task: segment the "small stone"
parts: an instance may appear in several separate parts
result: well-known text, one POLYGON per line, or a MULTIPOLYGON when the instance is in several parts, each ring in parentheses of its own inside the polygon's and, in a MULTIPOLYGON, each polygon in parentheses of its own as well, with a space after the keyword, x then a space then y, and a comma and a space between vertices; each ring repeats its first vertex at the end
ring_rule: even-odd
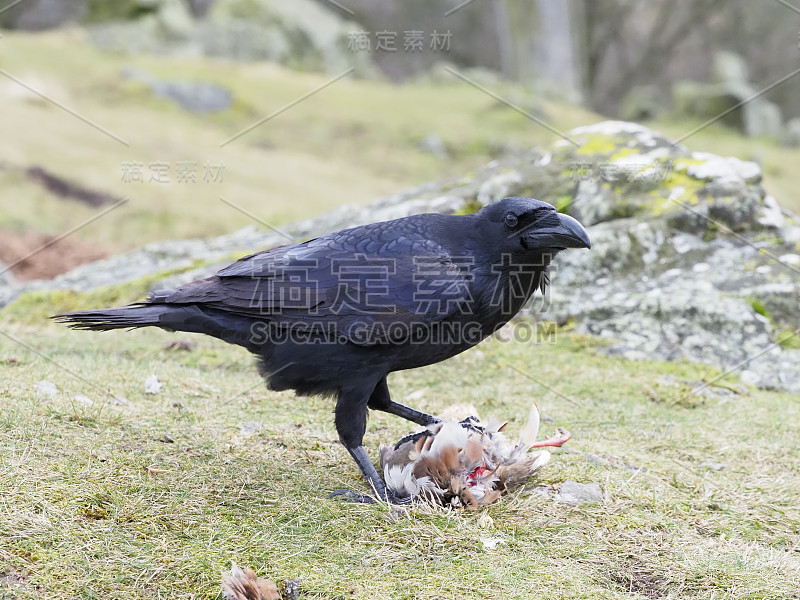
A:
POLYGON ((36 391, 42 394, 49 396, 53 396, 58 393, 58 389, 55 384, 51 382, 46 380, 41 380, 36 385, 36 391))
POLYGON ((585 484, 573 481, 566 481, 561 484, 559 489, 554 498, 556 502, 575 506, 587 503, 602 502, 604 499, 603 491, 599 483, 593 483, 585 484))
POLYGON ((145 392, 149 394, 158 394, 160 391, 163 385, 155 374, 151 374, 145 381, 145 392))
POLYGON ((301 586, 301 581, 298 579, 286 580, 283 585, 284 589, 284 600, 298 600, 301 586))
POLYGON ((249 422, 242 425, 238 434, 244 437, 249 437, 253 435, 263 428, 263 423, 259 422, 249 422))
POLYGON ((709 470, 717 472, 723 470, 726 466, 726 465, 722 463, 710 462, 709 463, 705 463, 700 466, 704 467, 709 470))
POLYGON ((761 380, 761 376, 755 372, 750 370, 744 370, 740 375, 741 380, 744 384, 753 386, 757 386, 761 380))
POLYGON ((485 551, 491 551, 497 549, 498 546, 506 543, 504 539, 497 537, 481 537, 480 539, 482 546, 485 551))

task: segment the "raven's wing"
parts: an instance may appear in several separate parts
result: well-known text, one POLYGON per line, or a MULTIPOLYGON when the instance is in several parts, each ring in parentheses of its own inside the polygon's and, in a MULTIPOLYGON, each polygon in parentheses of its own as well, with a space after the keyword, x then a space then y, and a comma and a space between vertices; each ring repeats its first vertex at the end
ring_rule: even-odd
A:
POLYGON ((471 258, 456 256, 434 240, 425 219, 405 219, 368 225, 327 235, 293 246, 279 247, 245 257, 218 272, 216 276, 188 284, 168 294, 154 296, 151 301, 181 304, 194 303, 245 316, 263 319, 271 328, 290 329, 297 333, 343 338, 358 344, 369 345, 390 341, 403 341, 414 332, 465 308, 470 298, 471 258))

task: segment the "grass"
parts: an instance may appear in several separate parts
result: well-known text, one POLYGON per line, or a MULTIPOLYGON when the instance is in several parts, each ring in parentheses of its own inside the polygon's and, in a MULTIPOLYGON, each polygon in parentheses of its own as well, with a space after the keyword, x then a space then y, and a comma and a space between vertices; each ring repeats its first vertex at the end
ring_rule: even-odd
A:
MULTIPOLYGON (((189 352, 164 348, 175 336, 158 331, 94 334, 5 322, 0 339, 0 402, 0 564, 21 583, 0 585, 0 598, 218 598, 220 573, 234 561, 277 579, 301 578, 303 598, 582 598, 767 599, 793 597, 800 582, 798 522, 800 407, 791 395, 752 390, 745 396, 690 396, 694 382, 716 374, 689 364, 629 363, 600 354, 594 340, 559 332, 553 343, 527 344, 492 340, 444 364, 392 376, 389 384, 398 400, 413 393, 417 407, 436 413, 452 403, 473 402, 485 417, 509 418, 518 430, 534 399, 545 414, 575 435, 531 485, 557 486, 561 481, 600 482, 607 501, 570 508, 525 490, 478 513, 418 507, 396 511, 326 499, 335 488, 364 489, 357 470, 337 441, 328 401, 265 391, 246 353, 207 338, 183 336, 197 345, 189 352), (165 385, 157 396, 144 393, 144 380, 155 372, 165 385), (38 380, 55 382, 60 392, 51 398, 35 390, 38 380), (496 550, 485 549, 480 538, 502 538, 496 550)), ((409 431, 407 425, 388 415, 372 413, 365 443, 372 452, 409 431)))

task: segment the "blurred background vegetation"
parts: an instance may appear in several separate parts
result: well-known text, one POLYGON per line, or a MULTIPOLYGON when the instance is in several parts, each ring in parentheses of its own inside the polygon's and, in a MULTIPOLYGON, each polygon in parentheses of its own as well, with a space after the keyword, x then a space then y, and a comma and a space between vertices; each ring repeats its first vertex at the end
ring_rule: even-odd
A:
POLYGON ((48 278, 81 263, 157 240, 216 235, 255 223, 247 212, 275 226, 344 205, 363 203, 433 179, 463 176, 489 161, 558 139, 539 120, 560 131, 610 118, 641 121, 677 139, 728 109, 726 116, 685 140, 690 149, 735 155, 762 164, 767 188, 786 208, 799 209, 800 87, 792 75, 798 67, 800 12, 780 1, 714 0, 488 0, 341 0, 23 0, 0 7, 0 94, 4 143, 0 155, 0 261, 10 264, 106 210, 110 213, 11 269, 17 279, 48 278), (226 144, 234 136, 265 119, 263 123, 226 144), (324 89, 286 108, 323 85, 324 89))

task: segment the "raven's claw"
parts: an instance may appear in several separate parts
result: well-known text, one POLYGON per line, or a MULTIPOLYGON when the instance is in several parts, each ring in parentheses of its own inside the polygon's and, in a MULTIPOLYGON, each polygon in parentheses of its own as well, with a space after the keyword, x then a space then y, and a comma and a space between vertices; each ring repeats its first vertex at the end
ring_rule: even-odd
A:
MULTIPOLYGON (((357 503, 368 504, 372 504, 376 503, 376 497, 359 493, 348 489, 336 489, 327 497, 331 499, 340 497, 344 500, 357 503)), ((410 504, 412 500, 410 496, 397 496, 396 494, 386 491, 386 497, 380 497, 380 500, 392 505, 405 505, 410 504)))
POLYGON ((340 497, 344 500, 357 503, 370 504, 376 503, 375 502, 374 498, 348 489, 337 489, 329 494, 328 498, 331 499, 340 497))

